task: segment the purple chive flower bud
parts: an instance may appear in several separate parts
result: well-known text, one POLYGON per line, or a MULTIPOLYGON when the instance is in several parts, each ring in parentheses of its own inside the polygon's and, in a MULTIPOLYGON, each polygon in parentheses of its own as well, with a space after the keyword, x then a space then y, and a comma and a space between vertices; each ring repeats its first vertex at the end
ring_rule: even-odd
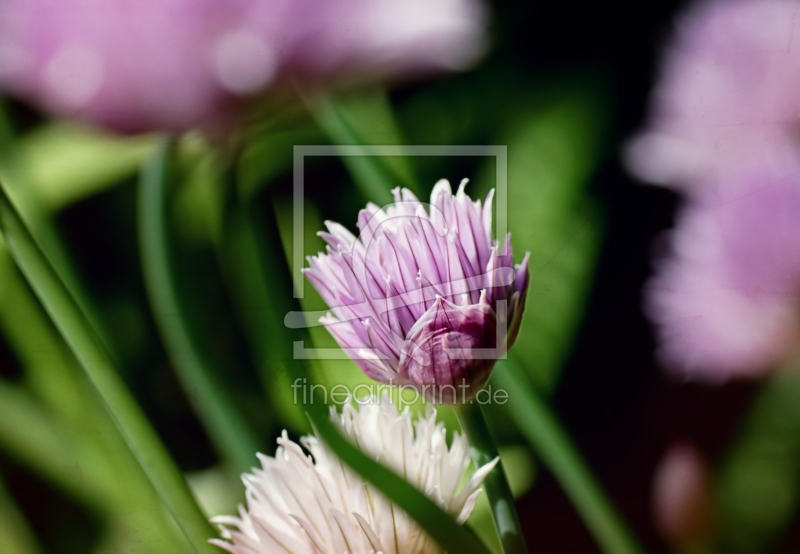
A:
POLYGON ((519 330, 529 278, 527 253, 521 263, 514 266, 510 234, 501 245, 492 239, 492 190, 482 205, 480 200, 474 202, 464 193, 465 179, 454 196, 448 181, 442 179, 433 189, 430 206, 422 203, 408 190, 394 189, 395 202, 384 209, 370 203, 358 216, 358 238, 338 223, 327 222, 328 232, 319 233, 328 243, 327 253, 310 258, 306 275, 332 310, 321 320, 341 346, 368 376, 385 383, 412 386, 428 399, 440 403, 458 403, 473 397, 487 380, 494 363, 514 341, 519 330))
POLYGON ((758 173, 727 183, 723 194, 698 196, 685 208, 671 237, 671 253, 657 264, 656 276, 650 284, 646 294, 648 312, 655 322, 660 340, 660 355, 668 367, 688 378, 717 382, 740 376, 756 376, 772 368, 792 353, 800 336, 800 171, 782 171, 795 174, 794 178, 788 180, 758 173))
POLYGON ((485 16, 480 0, 330 0, 323 2, 312 0, 0 0, 0 85, 9 92, 30 101, 56 116, 81 118, 122 132, 183 131, 196 127, 227 128, 245 99, 271 87, 299 82, 315 86, 341 80, 391 77, 425 71, 461 69, 476 59, 485 44, 485 16))

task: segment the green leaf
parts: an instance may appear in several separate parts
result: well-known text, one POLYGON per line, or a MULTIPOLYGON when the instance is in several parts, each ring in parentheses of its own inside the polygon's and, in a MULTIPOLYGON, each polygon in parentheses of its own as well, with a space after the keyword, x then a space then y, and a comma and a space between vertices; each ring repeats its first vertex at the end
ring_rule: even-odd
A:
POLYGON ((793 372, 796 368, 787 368, 769 379, 758 393, 741 429, 741 433, 724 461, 719 479, 717 498, 720 516, 719 530, 722 550, 726 552, 765 552, 771 550, 775 542, 791 523, 800 505, 800 395, 800 378, 793 372))
MULTIPOLYGON (((123 179, 134 175, 143 161, 156 144, 157 137, 153 135, 126 137, 105 132, 95 127, 84 126, 73 122, 48 122, 19 137, 15 136, 8 114, 8 109, 4 99, 0 96, 0 158, 6 166, 12 165, 11 173, 25 184, 43 210, 52 213, 72 203, 116 184, 123 179)), ((3 175, 8 182, 9 175, 3 175)), ((7 166, 4 173, 10 172, 7 166)))
MULTIPOLYGON (((22 153, 30 151, 19 146, 23 141, 14 136, 9 120, 5 104, 0 97, 0 178, 3 182, 6 194, 12 197, 28 228, 40 247, 43 253, 87 318, 94 331, 115 359, 117 350, 105 328, 82 283, 62 239, 41 199, 37 187, 25 170, 23 161, 27 157, 22 153)), ((34 156, 29 162, 36 168, 48 163, 34 156)), ((41 157, 48 158, 46 153, 41 157)))
POLYGON ((356 96, 345 99, 334 99, 321 94, 307 99, 306 102, 320 127, 334 145, 347 145, 360 147, 363 154, 342 156, 342 160, 365 198, 380 205, 392 202, 391 190, 398 186, 408 188, 418 195, 421 189, 415 179, 408 156, 376 156, 371 146, 388 144, 402 145, 403 141, 388 100, 383 90, 377 89, 370 91, 362 91, 356 96))
POLYGON ((78 461, 73 454, 75 435, 67 426, 42 410, 28 392, 19 386, 0 381, 0 444, 4 450, 20 462, 86 505, 97 508, 102 505, 102 494, 98 489, 94 481, 87 482, 82 476, 74 471, 78 461))
POLYGON ((178 282, 175 276, 168 232, 166 203, 168 195, 170 144, 164 141, 143 171, 139 191, 139 235, 142 265, 151 306, 169 355, 190 401, 219 452, 236 474, 249 470, 259 449, 259 443, 218 377, 224 372, 214 367, 212 361, 199 346, 199 338, 194 336, 178 293, 178 282))
POLYGON ((14 264, 4 246, 0 250, 0 324, 4 337, 23 367, 24 388, 10 385, 0 388, 0 447, 56 486, 77 499, 113 525, 114 532, 108 536, 136 537, 140 545, 157 545, 175 552, 183 552, 186 546, 174 525, 163 517, 161 503, 149 481, 117 432, 111 420, 66 346, 14 264), (85 468, 86 472, 75 472, 76 467, 85 468))
POLYGON ((156 145, 156 137, 151 135, 130 137, 109 134, 95 128, 81 126, 74 123, 57 122, 43 125, 22 137, 16 145, 19 170, 43 207, 51 213, 90 195, 98 193, 118 183, 125 178, 134 176, 144 159, 148 157, 156 145))
MULTIPOLYGON (((602 132, 601 104, 585 94, 567 91, 558 98, 539 107, 530 115, 521 117, 501 138, 499 142, 508 144, 508 214, 497 214, 498 219, 506 215, 517 258, 525 251, 530 252, 530 286, 519 338, 513 348, 514 354, 528 361, 526 365, 540 390, 551 392, 570 348, 582 315, 590 287, 601 240, 602 222, 598 208, 587 193, 587 184, 599 161, 602 132)), ((494 183, 494 164, 489 164, 480 178, 478 188, 486 192, 494 183)))
MULTIPOLYGON (((554 389, 564 363, 572 348, 576 332, 582 320, 592 281, 601 242, 601 218, 594 203, 586 201, 566 219, 548 247, 537 249, 537 256, 532 256, 529 264, 530 282, 520 335, 512 349, 515 356, 528 361, 528 369, 538 389, 549 393, 554 389)), ((519 248, 515 240, 515 250, 519 248)))
MULTIPOLYGON (((5 384, 0 380, 0 446, 7 454, 102 518, 109 528, 104 534, 107 541, 115 541, 116 548, 107 551, 120 553, 123 545, 150 552, 182 553, 188 551, 187 545, 172 522, 165 519, 162 505, 139 468, 125 462, 129 456, 119 450, 126 447, 108 438, 109 427, 100 423, 92 428, 75 426, 49 413, 21 386, 5 384)), ((6 538, 0 523, 0 553, 6 538)), ((102 413, 96 420, 105 419, 102 413)))
POLYGON ((313 125, 307 124, 301 127, 274 131, 247 141, 237 163, 240 177, 238 185, 240 192, 243 196, 253 196, 283 173, 291 169, 294 158, 293 146, 300 144, 319 144, 324 142, 324 135, 313 125))
POLYGON ((277 289, 271 276, 273 264, 284 262, 280 260, 270 262, 261 239, 265 233, 259 222, 253 207, 238 197, 234 187, 229 187, 232 193, 226 211, 223 235, 217 249, 221 267, 239 319, 246 334, 251 353, 269 404, 280 416, 282 423, 298 433, 309 432, 308 420, 301 406, 293 401, 291 384, 286 361, 292 357, 292 344, 287 341, 282 320, 275 316, 286 303, 275 296, 291 293, 291 289, 277 289))
POLYGON ((115 370, 111 359, 80 308, 30 233, 3 187, 0 191, 0 226, 10 252, 57 328, 67 343, 103 402, 106 409, 164 503, 196 551, 209 553, 215 551, 205 542, 214 535, 214 531, 194 500, 179 470, 115 370))

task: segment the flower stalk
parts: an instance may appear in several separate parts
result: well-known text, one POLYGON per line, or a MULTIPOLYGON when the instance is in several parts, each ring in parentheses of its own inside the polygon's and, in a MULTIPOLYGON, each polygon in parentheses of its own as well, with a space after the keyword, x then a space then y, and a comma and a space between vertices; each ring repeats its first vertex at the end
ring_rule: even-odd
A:
MULTIPOLYGON (((513 496, 501 460, 486 477, 483 484, 491 509, 504 554, 528 554, 520 522, 516 510, 513 496)), ((497 448, 489 430, 482 410, 479 404, 472 402, 457 407, 456 412, 463 431, 468 440, 473 463, 477 467, 482 467, 499 456, 497 448)))
POLYGON ((493 377, 495 386, 514 392, 509 394, 506 406, 509 414, 520 431, 527 439, 560 484, 603 551, 609 554, 631 554, 643 552, 635 538, 593 475, 556 416, 528 383, 520 367, 511 359, 499 361, 493 377))

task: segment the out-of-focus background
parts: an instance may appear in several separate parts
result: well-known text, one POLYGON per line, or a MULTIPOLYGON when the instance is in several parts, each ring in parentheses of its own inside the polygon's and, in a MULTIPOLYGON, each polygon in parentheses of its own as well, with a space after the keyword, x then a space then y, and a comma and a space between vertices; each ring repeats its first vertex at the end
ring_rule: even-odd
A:
MULTIPOLYGON (((800 472, 800 399, 791 388, 746 381, 719 385, 685 383, 664 372, 655 358, 655 336, 642 308, 643 285, 651 274, 653 253, 661 233, 672 226, 679 200, 675 193, 636 182, 621 165, 621 145, 642 127, 660 53, 683 3, 662 1, 633 5, 590 1, 530 2, 499 0, 493 2, 489 54, 472 70, 383 89, 362 87, 337 96, 337 113, 314 118, 304 106, 261 106, 266 116, 251 126, 239 168, 242 184, 262 211, 276 206, 284 242, 290 241, 293 145, 329 143, 323 122, 342 121, 367 144, 508 144, 509 180, 509 224, 516 252, 531 251, 531 285, 522 333, 513 351, 546 396, 616 504, 649 552, 683 551, 684 540, 655 523, 653 503, 657 468, 674 445, 685 445, 708 466, 703 480, 715 515, 700 514, 681 529, 697 524, 701 546, 710 533, 720 552, 796 552, 800 545, 800 520, 796 514, 800 472), (764 443, 767 461, 747 451, 747 445, 764 443)), ((210 509, 231 510, 242 494, 223 469, 169 362, 145 289, 137 225, 137 169, 155 145, 153 136, 120 137, 90 128, 47 119, 22 101, 4 99, 14 164, 0 167, 20 198, 30 193, 55 225, 49 232, 64 245, 77 280, 82 281, 100 316, 99 326, 120 357, 119 370, 197 492, 210 509)), ((4 540, 4 525, 45 553, 150 552, 140 535, 174 532, 152 528, 136 491, 119 478, 132 463, 108 424, 77 413, 94 398, 78 371, 51 372, 55 366, 75 364, 3 248, 0 269, 0 553, 23 552, 4 540)), ((305 419, 289 401, 288 383, 277 378, 266 402, 259 375, 258 324, 259 300, 247 296, 225 271, 237 258, 220 229, 222 198, 211 177, 217 172, 202 141, 189 138, 181 142, 181 184, 175 188, 167 221, 184 304, 210 364, 224 369, 226 383, 269 454, 284 425, 295 437, 308 428, 305 419)), ((596 544, 556 482, 499 410, 493 418, 532 553, 597 552, 596 544)), ((391 197, 366 174, 359 181, 338 158, 312 158, 306 164, 306 251, 322 248, 314 233, 328 218, 351 226, 365 201, 388 202, 391 197)), ((467 191, 475 198, 494 186, 494 162, 487 158, 425 157, 393 162, 398 184, 413 187, 423 198, 439 178, 472 180, 467 191)), ((318 376, 324 383, 363 379, 350 362, 323 363, 318 376)), ((313 334, 320 345, 334 344, 320 327, 313 334)), ((322 309, 319 299, 309 294, 306 307, 322 309)), ((479 528, 485 507, 472 518, 479 528)))

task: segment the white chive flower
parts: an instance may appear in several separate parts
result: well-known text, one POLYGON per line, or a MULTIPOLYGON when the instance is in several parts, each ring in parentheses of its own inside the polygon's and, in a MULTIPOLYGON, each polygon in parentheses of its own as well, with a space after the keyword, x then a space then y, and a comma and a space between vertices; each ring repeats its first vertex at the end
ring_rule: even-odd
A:
MULTIPOLYGON (((272 554, 284 552, 294 554, 432 554, 442 552, 441 548, 423 531, 415 521, 336 457, 317 436, 305 436, 296 444, 283 432, 275 457, 258 454, 262 467, 242 476, 246 489, 247 507, 239 506, 239 516, 220 516, 211 520, 220 525, 223 540, 213 538, 212 543, 234 554, 272 554)), ((383 395, 380 400, 373 398, 356 408, 347 404, 341 414, 332 409, 332 418, 342 432, 364 452, 396 472, 429 497, 461 524, 467 520, 481 491, 480 484, 497 463, 497 459, 479 469, 467 479, 470 460, 467 439, 455 432, 448 447, 446 428, 437 419, 436 410, 429 405, 426 412, 413 418, 407 407, 401 414, 396 405, 383 395)))

